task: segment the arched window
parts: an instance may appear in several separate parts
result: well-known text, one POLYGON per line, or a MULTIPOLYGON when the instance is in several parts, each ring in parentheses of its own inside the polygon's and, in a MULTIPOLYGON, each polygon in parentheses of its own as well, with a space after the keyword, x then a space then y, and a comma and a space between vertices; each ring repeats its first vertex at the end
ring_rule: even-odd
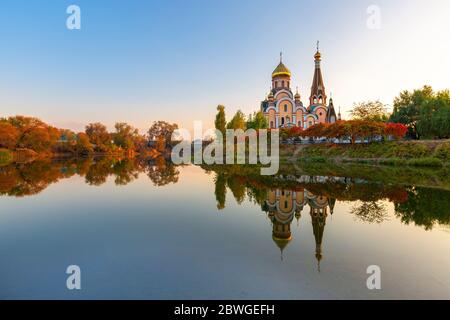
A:
POLYGON ((281 125, 284 125, 285 124, 285 120, 283 116, 281 119, 281 125))
POLYGON ((303 126, 301 125, 301 121, 298 121, 298 127, 299 127, 303 126))
POLYGON ((284 111, 287 112, 288 112, 288 106, 286 103, 284 106, 284 111))
POLYGON ((285 86, 285 82, 286 81, 282 80, 282 85, 283 89, 285 86))
POLYGON ((275 81, 275 88, 278 88, 278 81, 275 81))
POLYGON ((287 82, 287 86, 289 89, 290 85, 290 82, 288 80, 287 82))
POLYGON ((274 128, 274 123, 272 120, 270 123, 270 128, 274 128))

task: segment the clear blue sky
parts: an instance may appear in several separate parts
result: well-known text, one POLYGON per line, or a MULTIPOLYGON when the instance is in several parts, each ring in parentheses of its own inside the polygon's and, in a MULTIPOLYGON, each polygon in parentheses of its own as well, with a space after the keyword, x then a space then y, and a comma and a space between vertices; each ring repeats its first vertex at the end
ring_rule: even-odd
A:
POLYGON ((379 99, 388 105, 402 89, 413 89, 428 83, 439 90, 450 86, 450 48, 448 37, 450 30, 450 0, 319 1, 209 0, 158 1, 76 0, 3 0, 0 6, 0 116, 19 114, 32 115, 59 126, 81 130, 87 122, 100 121, 111 127, 115 121, 127 121, 142 129, 147 128, 155 119, 176 122, 190 129, 193 120, 204 120, 206 126, 211 126, 217 104, 225 104, 229 116, 239 108, 247 114, 258 109, 270 85, 270 74, 278 62, 279 52, 283 50, 285 63, 293 72, 293 87, 299 85, 303 102, 307 102, 314 67, 313 58, 316 40, 321 40, 325 86, 332 93, 336 105, 342 106, 344 116, 354 102, 379 99), (67 30, 66 25, 66 9, 71 3, 81 7, 81 30, 67 30), (381 30, 371 30, 365 25, 369 16, 366 11, 370 4, 377 4, 381 11, 381 30))

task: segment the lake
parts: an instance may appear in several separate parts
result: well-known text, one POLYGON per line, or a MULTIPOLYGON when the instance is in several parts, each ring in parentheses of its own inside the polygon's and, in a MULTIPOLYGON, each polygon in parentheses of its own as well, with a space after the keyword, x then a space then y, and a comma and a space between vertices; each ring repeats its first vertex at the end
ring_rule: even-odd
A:
POLYGON ((273 177, 264 177, 236 168, 206 168, 198 166, 175 166, 161 158, 153 160, 99 159, 60 161, 46 160, 0 167, 0 299, 414 299, 419 298, 450 299, 450 189, 386 183, 342 176, 299 174, 295 171, 273 177), (81 290, 68 290, 66 286, 66 268, 75 264, 81 269, 81 290), (367 283, 369 266, 379 266, 382 289, 368 290, 367 283))

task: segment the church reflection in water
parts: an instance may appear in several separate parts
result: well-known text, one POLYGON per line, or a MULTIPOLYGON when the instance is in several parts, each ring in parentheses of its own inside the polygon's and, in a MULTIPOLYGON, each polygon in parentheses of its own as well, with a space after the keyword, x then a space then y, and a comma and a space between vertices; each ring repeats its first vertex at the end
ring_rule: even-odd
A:
POLYGON ((281 252, 281 258, 283 258, 283 251, 291 241, 293 237, 291 227, 295 217, 297 223, 301 219, 302 215, 306 213, 309 207, 309 213, 312 223, 312 229, 316 245, 315 250, 315 254, 318 264, 319 272, 320 270, 320 262, 323 256, 322 249, 322 244, 324 231, 328 214, 332 215, 336 200, 320 195, 316 195, 305 189, 299 189, 294 191, 278 189, 273 189, 268 191, 267 199, 263 208, 267 210, 272 226, 272 239, 279 248, 281 252))
MULTIPOLYGON (((218 211, 226 208, 227 194, 233 196, 238 204, 248 201, 260 206, 261 210, 266 213, 272 225, 272 239, 281 251, 281 258, 285 248, 291 243, 293 236, 291 227, 293 223, 311 219, 312 234, 315 240, 315 255, 319 264, 323 257, 323 243, 326 221, 333 213, 336 201, 345 201, 351 206, 347 212, 363 223, 383 223, 388 215, 386 208, 387 203, 392 202, 395 217, 405 224, 413 224, 429 230, 438 225, 450 226, 450 190, 415 186, 391 185, 372 183, 359 179, 329 176, 310 176, 300 175, 264 177, 240 167, 224 167, 202 169, 214 177, 213 187, 218 211)), ((41 193, 49 186, 76 175, 83 178, 85 183, 93 187, 100 187, 110 179, 119 187, 147 177, 156 188, 178 183, 182 167, 175 165, 163 157, 152 159, 137 159, 100 157, 96 158, 61 160, 42 159, 29 163, 16 163, 0 167, 0 196, 15 197, 28 197, 41 193)), ((207 190, 206 197, 211 196, 207 190)))

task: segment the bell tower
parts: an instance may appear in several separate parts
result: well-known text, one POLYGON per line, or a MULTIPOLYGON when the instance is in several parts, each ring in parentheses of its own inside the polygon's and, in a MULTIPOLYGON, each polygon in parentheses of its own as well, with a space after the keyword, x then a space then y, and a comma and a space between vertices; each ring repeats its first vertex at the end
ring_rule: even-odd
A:
POLYGON ((321 70, 321 59, 322 57, 319 48, 319 40, 317 43, 317 48, 316 52, 314 56, 315 62, 315 68, 312 86, 311 89, 310 101, 310 105, 322 105, 327 106, 327 98, 321 70))

